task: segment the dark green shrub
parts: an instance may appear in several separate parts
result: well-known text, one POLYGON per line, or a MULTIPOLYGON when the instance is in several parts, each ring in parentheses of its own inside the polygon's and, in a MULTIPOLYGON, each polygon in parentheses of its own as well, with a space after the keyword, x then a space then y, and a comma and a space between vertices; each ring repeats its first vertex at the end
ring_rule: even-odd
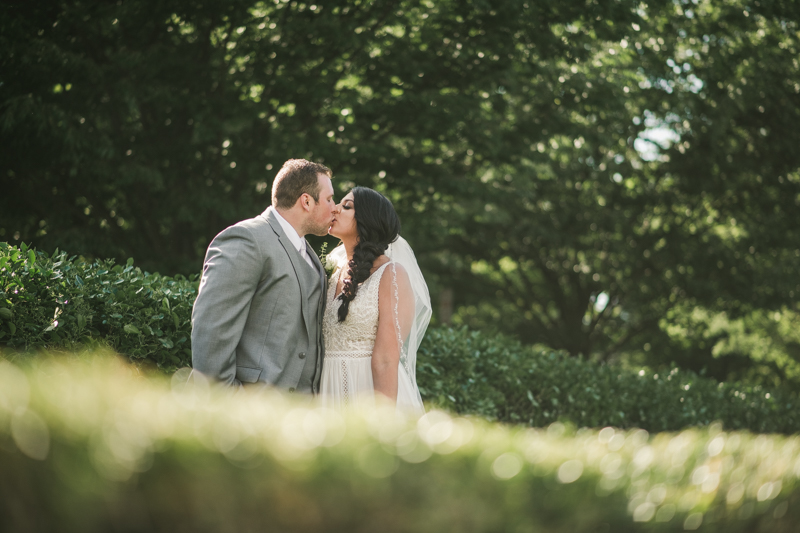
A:
POLYGON ((677 430, 689 426, 704 426, 716 421, 721 421, 726 429, 746 429, 758 432, 800 433, 800 419, 797 397, 789 391, 764 389, 739 383, 722 383, 676 368, 663 375, 642 370, 637 372, 595 363, 553 352, 539 351, 504 336, 489 336, 464 329, 429 329, 420 348, 417 376, 422 396, 437 405, 457 412, 479 414, 493 420, 541 426, 560 420, 567 420, 581 427, 639 427, 653 432, 677 430))
MULTIPOLYGON (((427 332, 419 352, 417 374, 423 399, 432 404, 461 413, 470 413, 505 422, 544 426, 558 420, 568 420, 581 427, 638 427, 653 431, 666 431, 721 421, 727 429, 748 429, 752 431, 791 433, 800 431, 800 415, 796 414, 797 398, 793 393, 734 383, 721 383, 675 368, 667 374, 639 373, 523 346, 513 339, 460 329, 433 328, 427 332)), ((19 349, 44 348, 74 349, 82 343, 102 342, 135 361, 151 361, 167 372, 191 364, 191 311, 197 291, 197 281, 179 276, 169 278, 140 271, 130 259, 124 267, 109 260, 90 263, 70 258, 62 251, 51 256, 25 247, 15 248, 0 242, 0 343, 19 349)))
POLYGON ((270 392, 229 394, 200 385, 186 389, 176 377, 172 390, 165 379, 142 379, 109 362, 82 364, 44 356, 26 371, 0 360, 0 531, 129 532, 177 531, 193 533, 255 531, 310 532, 440 532, 539 531, 553 533, 667 531, 701 530, 734 533, 795 531, 800 515, 800 438, 719 431, 719 427, 649 436, 645 430, 574 430, 557 423, 544 430, 523 429, 431 412, 418 422, 397 419, 388 411, 333 413, 301 399, 270 392))
POLYGON ((29 350, 35 348, 74 348, 80 344, 95 341, 105 343, 134 360, 150 360, 167 371, 190 364, 191 309, 197 292, 197 281, 179 276, 171 278, 145 272, 133 266, 133 260, 129 259, 126 265, 115 265, 113 260, 84 262, 57 251, 50 257, 46 253, 27 248, 24 244, 17 248, 0 242, 0 310, 0 338, 0 342, 14 348, 29 350))

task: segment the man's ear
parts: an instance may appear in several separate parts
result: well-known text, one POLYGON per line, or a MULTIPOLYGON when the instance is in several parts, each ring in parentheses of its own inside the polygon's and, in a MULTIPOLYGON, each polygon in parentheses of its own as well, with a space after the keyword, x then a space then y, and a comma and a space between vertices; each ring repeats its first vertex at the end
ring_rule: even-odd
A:
POLYGON ((299 201, 301 206, 304 210, 309 211, 310 211, 311 207, 311 198, 309 194, 305 193, 304 193, 300 196, 299 201))

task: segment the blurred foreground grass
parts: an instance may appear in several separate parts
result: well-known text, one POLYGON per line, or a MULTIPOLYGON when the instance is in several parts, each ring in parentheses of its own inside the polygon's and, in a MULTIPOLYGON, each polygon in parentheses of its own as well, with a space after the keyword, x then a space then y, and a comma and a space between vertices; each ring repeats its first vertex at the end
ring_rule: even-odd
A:
POLYGON ((800 438, 721 431, 720 427, 650 435, 642 430, 575 430, 558 423, 541 430, 494 424, 433 410, 419 421, 399 419, 389 410, 344 414, 324 411, 308 399, 271 391, 230 393, 199 382, 188 386, 184 370, 172 377, 146 377, 111 354, 96 353, 82 356, 35 358, 12 362, 0 359, 0 531, 185 531, 200 532, 299 531, 536 531, 555 532, 610 531, 795 531, 800 518, 800 438))

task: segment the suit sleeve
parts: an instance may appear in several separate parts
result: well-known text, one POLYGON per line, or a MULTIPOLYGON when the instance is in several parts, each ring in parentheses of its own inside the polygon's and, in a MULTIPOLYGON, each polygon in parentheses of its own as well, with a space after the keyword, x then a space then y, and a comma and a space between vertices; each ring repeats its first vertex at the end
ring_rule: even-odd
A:
POLYGON ((233 226, 220 233, 211 243, 207 251, 197 298, 192 311, 192 361, 194 369, 209 377, 230 385, 241 385, 236 378, 236 349, 246 324, 252 300, 262 275, 264 260, 254 237, 248 229, 240 226, 233 226))

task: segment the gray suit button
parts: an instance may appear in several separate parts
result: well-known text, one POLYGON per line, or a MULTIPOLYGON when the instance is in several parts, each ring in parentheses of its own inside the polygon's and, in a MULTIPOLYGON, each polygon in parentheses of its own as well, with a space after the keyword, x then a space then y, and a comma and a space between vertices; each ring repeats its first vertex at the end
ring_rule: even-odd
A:
POLYGON ((293 387, 289 388, 288 391, 289 393, 293 393, 295 392, 295 388, 293 387))
POLYGON ((306 353, 304 352, 302 353, 300 353, 299 356, 300 359, 304 359, 306 357, 306 353))

